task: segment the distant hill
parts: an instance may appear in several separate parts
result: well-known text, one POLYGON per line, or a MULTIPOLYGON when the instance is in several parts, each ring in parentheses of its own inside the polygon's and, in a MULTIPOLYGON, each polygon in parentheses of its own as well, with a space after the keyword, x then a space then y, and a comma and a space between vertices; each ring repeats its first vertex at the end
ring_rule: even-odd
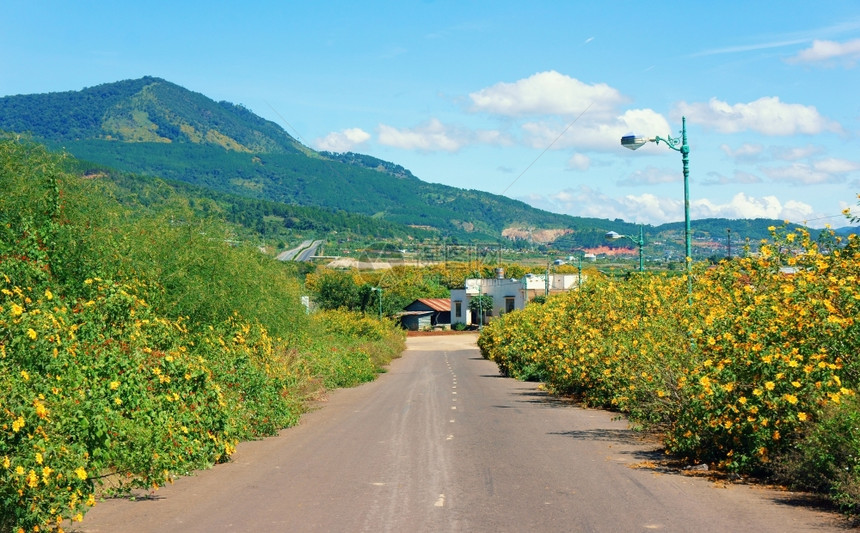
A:
MULTIPOLYGON (((548 213, 504 196, 424 182, 401 166, 362 154, 317 152, 303 145, 276 124, 257 116, 240 105, 216 101, 159 78, 145 77, 66 92, 0 97, 0 130, 28 134, 56 149, 64 149, 81 160, 131 173, 164 178, 255 200, 358 214, 447 237, 478 241, 514 236, 538 240, 540 234, 566 248, 589 247, 602 242, 606 230, 632 234, 638 227, 629 223, 548 213)), ((721 233, 732 227, 738 239, 767 237, 766 227, 780 221, 725 221, 717 223, 721 233)), ((646 233, 656 236, 665 229, 669 236, 676 233, 673 227, 646 229, 646 233)), ((275 217, 290 221, 289 215, 275 217)))
POLYGON ((834 230, 837 235, 841 236, 846 237, 851 234, 855 234, 860 235, 860 226, 848 226, 842 227, 834 230))
POLYGON ((27 132, 42 140, 61 142, 90 140, 164 144, 179 143, 217 147, 238 152, 297 153, 312 155, 312 151, 303 146, 276 124, 258 117, 243 107, 226 102, 217 103, 206 97, 159 78, 145 77, 140 79, 109 83, 77 91, 11 96, 0 99, 0 128, 14 132, 27 132))

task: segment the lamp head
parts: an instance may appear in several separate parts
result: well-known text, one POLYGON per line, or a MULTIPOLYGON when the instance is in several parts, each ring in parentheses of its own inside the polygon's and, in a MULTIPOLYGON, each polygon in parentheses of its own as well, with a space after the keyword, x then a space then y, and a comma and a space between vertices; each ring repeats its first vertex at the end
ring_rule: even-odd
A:
POLYGON ((631 150, 635 150, 650 141, 650 139, 638 136, 631 134, 621 137, 621 145, 631 150))
POLYGON ((623 237, 622 235, 614 231, 610 231, 605 234, 606 241, 607 240, 615 240, 619 239, 623 237))

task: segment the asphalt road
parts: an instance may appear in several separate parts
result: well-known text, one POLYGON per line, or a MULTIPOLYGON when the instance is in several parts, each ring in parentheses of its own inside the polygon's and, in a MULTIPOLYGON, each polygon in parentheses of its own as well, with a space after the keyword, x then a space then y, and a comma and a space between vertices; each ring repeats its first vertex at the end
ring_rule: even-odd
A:
POLYGON ((494 364, 481 358, 472 335, 409 338, 407 351, 376 382, 332 393, 325 404, 276 437, 240 445, 232 461, 160 489, 152 499, 112 500, 98 503, 74 531, 93 532, 554 532, 736 532, 836 531, 844 529, 838 516, 808 505, 800 495, 740 484, 725 485, 658 466, 663 456, 612 413, 580 408, 548 397, 533 384, 500 377, 494 364))
POLYGON ((305 240, 298 246, 292 249, 284 251, 277 255, 276 259, 283 261, 295 261, 300 262, 310 260, 312 256, 316 255, 318 248, 325 242, 322 240, 305 240))

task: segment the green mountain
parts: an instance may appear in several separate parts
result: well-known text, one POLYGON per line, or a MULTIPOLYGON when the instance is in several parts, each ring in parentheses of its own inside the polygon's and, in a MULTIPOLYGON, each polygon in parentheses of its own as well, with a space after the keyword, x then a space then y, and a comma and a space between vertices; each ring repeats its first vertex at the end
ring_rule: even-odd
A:
MULTIPOLYGON (((63 149, 83 161, 137 175, 157 177, 262 202, 318 208, 330 213, 350 213, 436 235, 474 241, 498 240, 502 236, 548 242, 560 239, 565 249, 600 245, 607 230, 632 234, 638 227, 624 222, 549 213, 504 196, 424 182, 399 165, 365 155, 317 152, 303 145, 274 123, 257 116, 242 106, 215 100, 152 76, 66 92, 0 97, 0 130, 27 134, 55 149, 63 149)), ((765 238, 766 228, 777 221, 738 225, 733 221, 724 221, 719 231, 738 226, 737 238, 765 238)), ((296 221, 290 213, 265 214, 269 223, 296 221)), ((656 234, 661 228, 648 227, 645 233, 656 234)))

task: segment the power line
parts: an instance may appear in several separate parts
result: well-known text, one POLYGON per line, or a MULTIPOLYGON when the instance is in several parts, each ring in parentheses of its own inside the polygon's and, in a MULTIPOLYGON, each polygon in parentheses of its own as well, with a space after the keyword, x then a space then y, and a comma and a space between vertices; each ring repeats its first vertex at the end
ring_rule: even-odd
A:
POLYGON ((287 126, 293 130, 296 135, 297 141, 298 139, 300 143, 305 144, 300 133, 267 101, 265 99, 264 101, 270 108, 287 126))
POLYGON ((588 111, 592 104, 590 104, 554 139, 520 174, 500 193, 503 195, 528 171, 530 167, 534 165, 561 137, 588 111))
POLYGON ((846 216, 844 212, 839 214, 837 214, 808 219, 803 220, 803 222, 793 222, 796 224, 801 224, 805 226, 810 222, 822 220, 829 219, 837 218, 846 216))

